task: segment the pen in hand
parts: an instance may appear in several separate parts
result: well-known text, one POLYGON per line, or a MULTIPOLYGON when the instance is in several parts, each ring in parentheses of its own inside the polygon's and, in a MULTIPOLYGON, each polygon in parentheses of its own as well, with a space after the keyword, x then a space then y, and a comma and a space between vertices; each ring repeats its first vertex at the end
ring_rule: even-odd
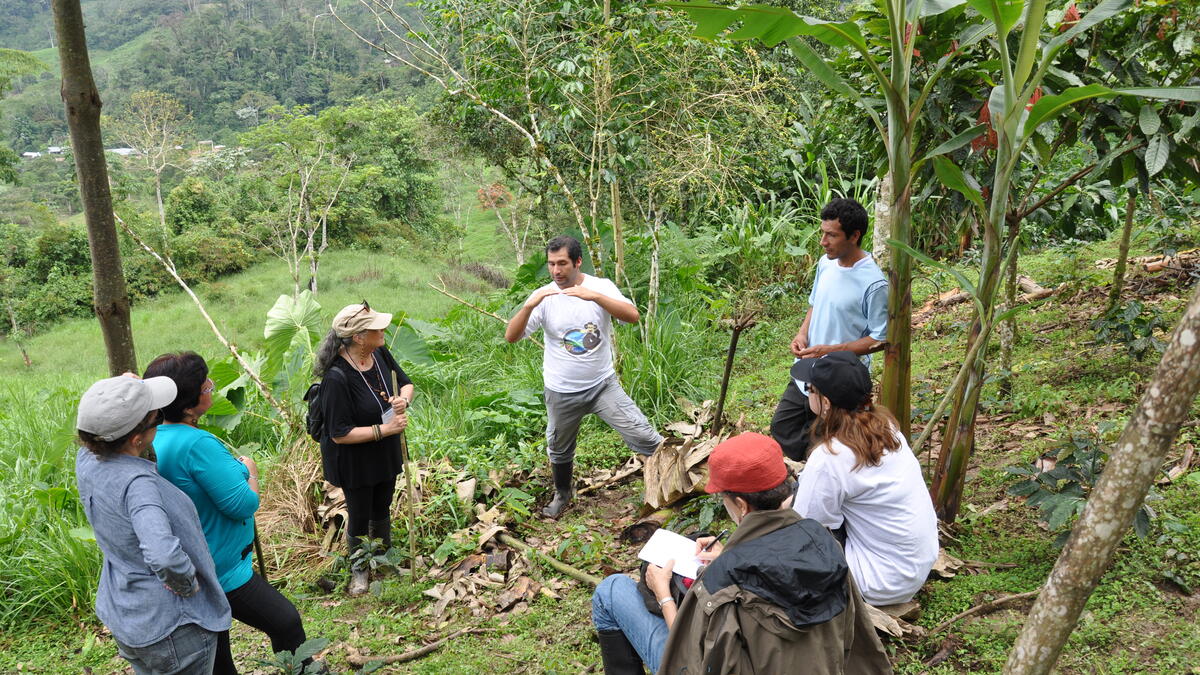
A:
POLYGON ((729 531, 728 529, 724 529, 713 538, 713 541, 709 542, 707 545, 703 546, 701 550, 705 552, 710 551, 713 546, 727 535, 729 531))

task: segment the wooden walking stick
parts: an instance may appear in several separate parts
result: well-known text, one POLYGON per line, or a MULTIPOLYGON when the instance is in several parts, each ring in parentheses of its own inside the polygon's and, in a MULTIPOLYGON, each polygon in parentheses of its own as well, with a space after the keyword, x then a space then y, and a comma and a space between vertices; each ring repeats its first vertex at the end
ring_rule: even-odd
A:
MULTIPOLYGON (((408 524, 408 540, 410 559, 410 581, 415 581, 417 565, 416 556, 414 497, 411 470, 409 463, 409 456, 405 432, 403 430, 400 435, 400 443, 403 469, 405 477, 407 500, 406 508, 408 524)), ((397 373, 392 371, 393 392, 398 395, 399 390, 397 373)))
POLYGON ((258 530, 256 521, 255 520, 254 529, 254 534, 253 543, 258 563, 259 571, 260 575, 265 582, 269 583, 268 577, 258 530))

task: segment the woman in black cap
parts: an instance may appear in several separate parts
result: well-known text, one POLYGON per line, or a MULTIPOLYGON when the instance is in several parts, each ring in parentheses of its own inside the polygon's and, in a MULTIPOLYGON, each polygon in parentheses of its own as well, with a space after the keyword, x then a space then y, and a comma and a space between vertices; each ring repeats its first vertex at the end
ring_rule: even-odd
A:
POLYGON ((799 360, 792 368, 793 377, 810 385, 809 404, 819 420, 813 431, 813 444, 801 475, 793 507, 800 515, 817 520, 832 530, 845 529, 845 556, 866 602, 877 606, 908 602, 922 586, 938 554, 937 521, 921 469, 891 412, 873 404, 869 371, 853 352, 839 351, 820 358, 799 360))
MULTIPOLYGON (((319 347, 313 373, 322 379, 319 396, 324 428, 320 443, 325 479, 343 489, 348 515, 346 526, 348 551, 352 554, 360 545, 363 536, 382 540, 384 548, 390 548, 391 536, 390 510, 397 476, 403 470, 399 437, 408 424, 406 412, 414 394, 414 386, 385 346, 384 330, 390 325, 392 315, 373 311, 365 302, 344 307, 336 316, 332 328, 319 347)), ((350 595, 361 595, 368 590, 369 572, 364 566, 353 567, 349 591, 350 595)))

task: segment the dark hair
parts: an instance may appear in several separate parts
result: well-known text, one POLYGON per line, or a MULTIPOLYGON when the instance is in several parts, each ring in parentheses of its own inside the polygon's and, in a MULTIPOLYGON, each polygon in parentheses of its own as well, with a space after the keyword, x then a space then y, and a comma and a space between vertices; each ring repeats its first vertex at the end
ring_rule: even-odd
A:
POLYGON ((545 250, 547 254, 566 248, 569 257, 572 262, 577 263, 582 260, 582 248, 580 242, 573 237, 566 235, 560 235, 550 240, 547 244, 545 250))
POLYGON ((779 509, 784 500, 793 495, 796 489, 796 481, 789 476, 779 485, 774 488, 760 492, 746 493, 728 491, 721 493, 731 498, 742 498, 750 507, 754 511, 766 511, 779 509))
POLYGON ((208 368, 205 360, 193 351, 162 354, 146 367, 143 377, 166 376, 173 380, 177 387, 176 399, 162 409, 166 420, 170 422, 182 422, 185 416, 184 410, 198 405, 201 395, 201 391, 208 376, 208 368))
POLYGON ((314 359, 313 373, 315 377, 323 377, 336 360, 342 348, 347 347, 353 342, 353 336, 339 337, 334 330, 330 330, 320 343, 314 359))
POLYGON ((855 231, 860 234, 857 244, 861 246, 862 238, 865 234, 868 226, 868 216, 864 207, 855 200, 846 198, 835 198, 822 208, 820 215, 821 221, 838 221, 845 236, 849 239, 855 231))
POLYGON ((81 430, 77 430, 78 439, 82 445, 98 457, 107 458, 120 454, 133 436, 144 432, 153 427, 157 426, 162 421, 161 410, 153 410, 130 431, 121 437, 111 441, 100 440, 95 434, 81 430))
MULTIPOLYGON (((852 411, 831 404, 815 424, 811 436, 813 449, 825 444, 830 454, 835 454, 831 441, 835 438, 853 451, 856 461, 852 471, 867 466, 878 466, 884 454, 900 449, 900 442, 895 435, 899 426, 895 418, 888 409, 873 404, 870 393, 867 398, 858 409, 852 411)), ((810 385, 810 390, 819 394, 817 390, 810 385)))

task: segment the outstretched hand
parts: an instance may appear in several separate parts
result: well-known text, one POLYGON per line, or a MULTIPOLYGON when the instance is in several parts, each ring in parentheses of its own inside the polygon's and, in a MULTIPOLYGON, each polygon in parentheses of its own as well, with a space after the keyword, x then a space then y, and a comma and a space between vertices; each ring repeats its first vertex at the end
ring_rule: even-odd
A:
POLYGON ((551 288, 542 288, 537 291, 529 298, 525 304, 525 307, 529 309, 533 309, 547 297, 551 295, 555 295, 560 293, 559 289, 551 288))

